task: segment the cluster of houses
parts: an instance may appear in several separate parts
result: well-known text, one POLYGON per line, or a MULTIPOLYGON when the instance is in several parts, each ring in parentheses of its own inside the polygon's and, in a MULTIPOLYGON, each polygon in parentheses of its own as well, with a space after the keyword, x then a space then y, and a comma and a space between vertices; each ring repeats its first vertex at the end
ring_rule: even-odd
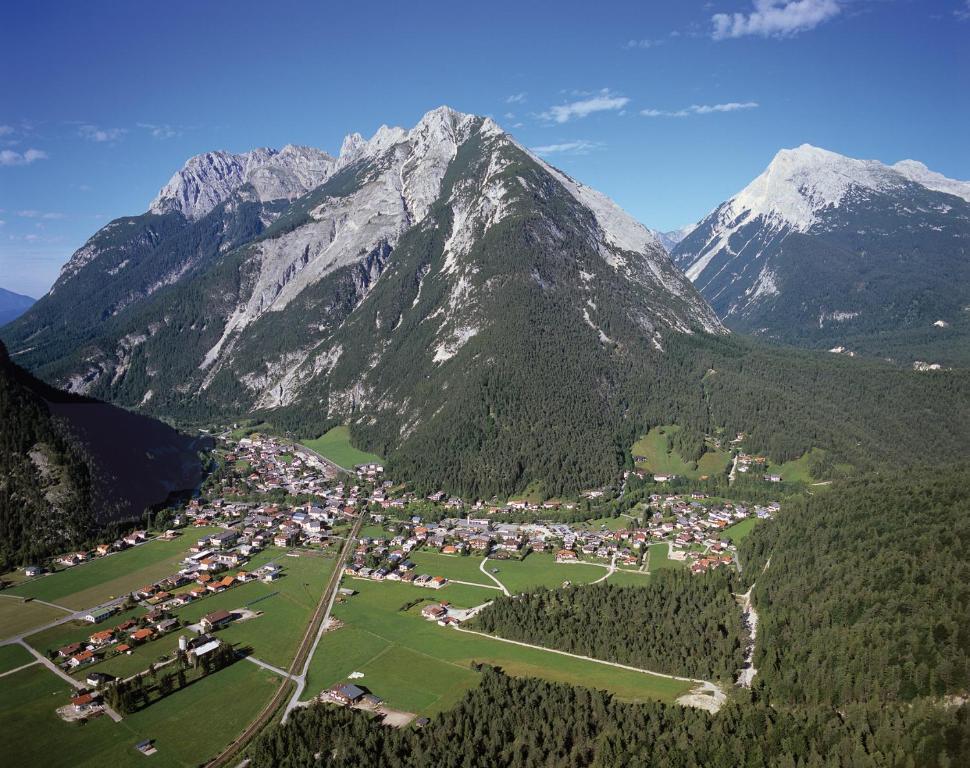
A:
POLYGON ((237 443, 227 439, 223 442, 228 448, 225 461, 247 470, 240 478, 223 478, 224 491, 225 495, 236 495, 241 489, 237 486, 243 482, 250 490, 262 493, 282 489, 293 495, 308 494, 314 495, 323 493, 329 481, 338 475, 336 469, 313 454, 297 446, 284 445, 270 436, 254 435, 240 439, 237 443))
MULTIPOLYGON (((471 553, 497 559, 520 558, 530 551, 553 551, 557 562, 565 563, 589 560, 615 561, 618 566, 636 566, 640 561, 640 554, 650 543, 669 542, 672 559, 690 561, 691 571, 698 572, 733 562, 734 545, 719 532, 731 525, 752 516, 768 519, 781 508, 779 503, 750 506, 728 502, 713 504, 702 493, 654 495, 649 498, 644 523, 634 527, 612 530, 541 521, 525 523, 498 523, 487 518, 447 518, 437 522, 424 522, 417 515, 406 521, 394 521, 387 524, 387 537, 365 537, 360 540, 352 559, 344 568, 348 576, 377 580, 405 581, 432 587, 444 586, 446 579, 417 573, 409 553, 424 548, 452 555, 471 553)), ((384 523, 383 515, 372 513, 371 519, 384 523)))
MULTIPOLYGON (((155 639, 171 632, 179 627, 179 620, 170 616, 167 611, 155 607, 139 620, 130 618, 113 627, 95 631, 83 642, 74 642, 58 649, 56 655, 63 667, 72 670, 101 661, 109 655, 131 653, 134 647, 155 639)), ((87 617, 89 621, 96 619, 102 621, 115 612, 110 608, 101 608, 87 617)))
MULTIPOLYGON (((742 451, 737 456, 737 460, 736 469, 738 473, 746 474, 753 471, 764 470, 767 464, 767 458, 761 455, 755 456, 750 455, 742 451)), ((763 475, 765 481, 776 483, 782 482, 782 477, 774 473, 767 473, 763 475)))

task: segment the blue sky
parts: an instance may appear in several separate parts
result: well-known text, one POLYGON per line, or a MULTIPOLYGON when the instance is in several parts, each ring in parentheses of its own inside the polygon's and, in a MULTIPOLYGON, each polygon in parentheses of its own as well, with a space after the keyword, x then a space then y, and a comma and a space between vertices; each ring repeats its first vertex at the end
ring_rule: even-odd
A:
POLYGON ((119 215, 139 213, 185 158, 202 151, 304 143, 336 152, 345 132, 371 133, 382 123, 411 126, 428 110, 441 104, 493 117, 528 146, 543 148, 549 161, 609 195, 652 228, 672 229, 698 219, 757 175, 778 149, 808 142, 852 156, 893 161, 912 157, 953 178, 970 178, 970 0, 717 0, 713 2, 430 2, 307 3, 287 2, 31 2, 6 5, 0 36, 0 286, 36 296, 48 290, 60 266, 96 229, 119 215))

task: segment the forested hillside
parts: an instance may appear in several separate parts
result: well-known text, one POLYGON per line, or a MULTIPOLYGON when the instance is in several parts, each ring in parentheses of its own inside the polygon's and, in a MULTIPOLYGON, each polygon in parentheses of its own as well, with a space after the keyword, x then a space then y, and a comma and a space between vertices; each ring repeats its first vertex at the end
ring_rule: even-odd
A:
POLYGON ((66 430, 53 418, 43 400, 21 383, 4 347, 0 343, 0 565, 5 569, 11 565, 27 561, 85 539, 93 530, 91 470, 82 452, 66 430))
POLYGON ((967 694, 970 684, 970 467, 931 469, 857 479, 788 506, 772 523, 758 527, 743 543, 740 554, 746 576, 756 580, 754 598, 761 615, 757 646, 758 681, 773 700, 804 704, 835 705, 855 701, 909 701, 922 696, 941 698, 946 694, 967 694))
POLYGON ((62 393, 36 380, 11 361, 0 343, 0 556, 4 567, 22 564, 89 543, 107 526, 124 521, 139 521, 146 508, 165 502, 171 493, 193 489, 203 477, 199 450, 204 443, 154 419, 99 402, 62 393))
POLYGON ((605 583, 590 586, 536 591, 495 600, 475 618, 473 627, 494 635, 674 675, 705 679, 719 679, 730 683, 743 661, 741 615, 732 592, 732 579, 724 569, 696 576, 684 571, 658 571, 646 586, 620 587, 605 583))
POLYGON ((316 765, 349 768, 531 768, 535 766, 595 766, 602 768, 873 768, 885 767, 954 768, 970 761, 970 724, 967 709, 946 710, 920 705, 910 708, 847 706, 841 710, 786 711, 773 709, 758 701, 732 703, 716 715, 689 708, 656 703, 635 705, 616 702, 606 693, 530 679, 515 678, 487 669, 478 688, 468 693, 455 708, 436 717, 422 731, 377 726, 368 715, 323 704, 295 710, 286 725, 269 729, 250 750, 254 768, 297 768, 316 765))

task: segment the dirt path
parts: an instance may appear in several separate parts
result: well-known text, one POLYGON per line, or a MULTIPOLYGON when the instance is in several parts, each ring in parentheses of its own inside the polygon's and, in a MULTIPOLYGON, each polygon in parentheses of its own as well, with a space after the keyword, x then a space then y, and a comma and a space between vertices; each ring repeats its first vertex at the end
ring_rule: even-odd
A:
POLYGON ((453 625, 455 631, 471 634, 510 644, 569 657, 648 675, 695 684, 695 688, 689 693, 680 697, 675 701, 683 705, 703 708, 713 712, 717 712, 726 700, 726 694, 713 682, 661 673, 632 666, 528 643, 508 639, 482 632, 466 629, 453 625))
POLYGON ((485 566, 488 561, 487 557, 482 560, 480 566, 480 570, 487 578, 491 579, 506 596, 511 596, 511 594, 505 585, 497 578, 492 574, 486 571, 485 566))

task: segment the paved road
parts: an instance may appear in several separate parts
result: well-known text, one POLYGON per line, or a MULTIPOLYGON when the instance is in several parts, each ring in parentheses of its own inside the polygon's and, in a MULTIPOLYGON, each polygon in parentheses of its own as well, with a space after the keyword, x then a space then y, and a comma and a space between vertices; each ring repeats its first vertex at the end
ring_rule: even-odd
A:
MULTIPOLYGON (((0 640, 0 646, 20 643, 25 637, 39 633, 73 620, 83 620, 84 616, 99 608, 113 608, 119 606, 127 599, 128 594, 93 607, 77 611, 72 611, 64 616, 45 624, 32 627, 16 635, 0 640)), ((44 604, 65 610, 71 610, 49 603, 44 604)), ((35 602, 43 602, 36 599, 35 602)))
POLYGON ((253 656, 245 656, 244 658, 248 661, 266 669, 280 676, 293 680, 297 679, 281 668, 271 665, 253 656))
POLYGON ((342 575, 342 567, 353 548, 367 513, 361 512, 355 519, 351 530, 338 558, 337 565, 323 593, 287 673, 273 697, 239 736, 207 764, 207 768, 219 768, 233 764, 232 760, 273 720, 280 707, 286 704, 286 714, 293 708, 304 688, 307 670, 331 611, 342 575), (287 691, 295 680, 297 688, 296 694, 287 702, 287 691))
POLYGON ((299 675, 293 675, 295 663, 291 666, 290 675, 296 682, 296 688, 283 714, 282 720, 285 724, 290 712, 299 705, 300 698, 305 688, 306 678, 310 664, 320 641, 327 627, 338 590, 342 574, 343 564, 349 556, 351 551, 356 545, 357 538, 364 519, 368 516, 366 511, 361 511, 356 519, 343 548, 334 573, 332 583, 328 585, 329 597, 325 591, 323 599, 327 600, 326 610, 321 620, 314 639, 302 665, 299 675))
MULTIPOLYGON (((38 661, 75 688, 80 689, 87 688, 86 684, 73 678, 67 674, 45 656, 39 653, 25 642, 22 640, 18 643, 29 651, 38 661)), ((114 710, 105 703, 101 704, 105 712, 113 721, 118 722, 122 720, 121 716, 114 710)))

